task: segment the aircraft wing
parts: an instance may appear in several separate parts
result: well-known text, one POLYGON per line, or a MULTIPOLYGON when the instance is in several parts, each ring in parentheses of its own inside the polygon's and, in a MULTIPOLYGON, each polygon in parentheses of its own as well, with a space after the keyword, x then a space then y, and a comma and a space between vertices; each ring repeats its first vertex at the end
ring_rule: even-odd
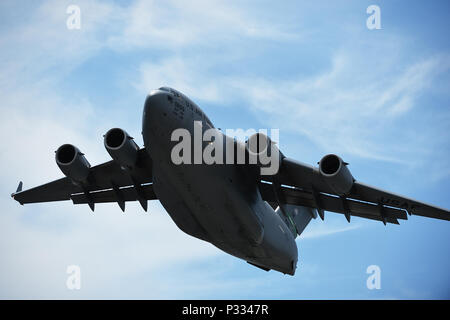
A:
POLYGON ((316 208, 323 220, 323 211, 330 211, 344 214, 349 222, 351 216, 357 216, 389 223, 398 224, 398 219, 407 219, 406 213, 444 220, 450 220, 450 214, 448 210, 424 203, 386 191, 355 181, 349 192, 344 196, 338 195, 322 176, 318 168, 287 158, 283 158, 278 174, 274 176, 264 176, 263 180, 272 182, 271 184, 260 182, 260 189, 263 199, 273 204, 279 201, 288 204, 299 205, 316 208))
POLYGON ((145 211, 147 207, 146 200, 156 199, 151 183, 152 181, 152 163, 148 154, 145 149, 138 150, 138 158, 137 165, 130 170, 123 170, 118 163, 113 160, 104 163, 90 168, 90 176, 87 183, 81 185, 74 183, 71 179, 66 177, 23 191, 21 189, 22 184, 20 183, 17 192, 12 194, 13 198, 22 204, 30 203, 68 200, 72 200, 74 204, 85 203, 89 204, 92 210, 94 210, 94 203, 107 202, 117 202, 124 211, 124 201, 139 200, 145 211))

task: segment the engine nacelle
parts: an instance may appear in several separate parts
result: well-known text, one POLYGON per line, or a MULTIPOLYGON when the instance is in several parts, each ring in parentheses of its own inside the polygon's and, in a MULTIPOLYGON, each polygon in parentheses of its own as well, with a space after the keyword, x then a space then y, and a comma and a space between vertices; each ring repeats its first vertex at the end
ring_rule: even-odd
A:
POLYGON ((280 151, 276 145, 269 137, 262 133, 256 133, 251 135, 247 141, 246 146, 248 151, 249 163, 258 165, 261 170, 261 175, 273 175, 277 174, 284 156, 280 151))
POLYGON ((332 154, 328 154, 321 159, 319 163, 319 172, 326 182, 334 192, 338 195, 343 196, 349 193, 352 187, 355 180, 347 167, 347 163, 344 162, 339 156, 332 154))
POLYGON ((138 157, 138 153, 139 147, 134 141, 132 137, 128 135, 128 133, 122 129, 118 128, 112 128, 105 134, 104 139, 104 144, 106 149, 110 155, 118 164, 122 166, 130 169, 136 165, 138 157))
POLYGON ((64 174, 66 176, 76 182, 83 182, 87 181, 90 171, 91 166, 79 149, 74 146, 70 144, 64 144, 57 149, 55 156, 56 162, 58 166, 64 174))

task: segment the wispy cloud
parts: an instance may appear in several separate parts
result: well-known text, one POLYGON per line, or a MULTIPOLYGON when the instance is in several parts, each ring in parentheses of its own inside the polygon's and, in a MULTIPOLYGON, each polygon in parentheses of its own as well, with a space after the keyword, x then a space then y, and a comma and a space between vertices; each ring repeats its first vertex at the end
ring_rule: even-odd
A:
POLYGON ((424 90, 439 86, 440 77, 450 71, 450 58, 446 55, 428 57, 399 67, 401 56, 397 59, 388 59, 371 57, 363 60, 364 51, 351 48, 346 48, 331 56, 329 69, 310 76, 291 76, 290 79, 266 78, 246 75, 230 77, 213 75, 211 71, 219 61, 210 61, 206 64, 189 57, 171 57, 156 61, 143 63, 140 67, 141 76, 138 88, 151 88, 162 82, 184 90, 194 97, 205 101, 227 104, 244 101, 263 124, 297 133, 313 142, 326 152, 337 152, 341 154, 408 165, 414 167, 428 162, 433 153, 442 148, 450 138, 443 129, 448 122, 448 112, 445 105, 420 105, 424 90), (417 126, 431 126, 432 122, 432 127, 417 136, 417 126), (424 116, 420 119, 415 116, 418 111, 424 116), (395 136, 395 141, 389 138, 395 136), (390 70, 395 67, 395 72, 390 70))
MULTIPOLYGON (((151 204, 148 216, 143 213, 137 204, 129 204, 125 215, 113 204, 99 205, 94 216, 87 207, 61 203, 20 207, 8 197, 21 178, 27 188, 61 176, 54 162, 54 151, 60 144, 70 142, 80 147, 93 165, 109 159, 101 143, 101 135, 119 118, 130 118, 127 107, 115 112, 93 104, 88 95, 77 97, 68 90, 60 91, 60 81, 70 82, 73 71, 82 69, 85 62, 111 52, 132 63, 122 66, 111 64, 111 68, 129 68, 128 73, 120 72, 117 77, 127 79, 126 90, 139 96, 160 85, 170 85, 203 102, 250 109, 263 125, 283 128, 307 138, 326 152, 338 151, 360 158, 385 160, 397 163, 424 163, 433 167, 436 179, 441 179, 450 169, 445 153, 448 145, 448 107, 439 103, 447 102, 449 60, 447 55, 410 56, 400 38, 393 37, 378 45, 384 45, 383 50, 368 50, 366 40, 358 46, 344 41, 332 54, 325 50, 322 68, 308 72, 292 71, 288 62, 288 73, 272 72, 282 65, 283 49, 295 51, 311 31, 291 23, 307 13, 271 15, 264 7, 234 2, 196 1, 192 3, 137 1, 125 5, 111 2, 79 0, 83 28, 75 32, 66 29, 66 8, 72 1, 50 1, 26 6, 16 2, 3 2, 4 12, 14 12, 15 19, 5 17, 0 36, 0 97, 0 133, 5 142, 0 153, 0 165, 8 170, 2 171, 0 231, 0 294, 1 298, 146 297, 184 297, 191 295, 202 298, 221 289, 228 298, 238 289, 250 298, 263 287, 281 298, 295 279, 275 273, 240 276, 245 262, 227 256, 211 245, 188 236, 179 231, 159 204, 151 204), (67 290, 65 268, 70 264, 79 264, 82 269, 82 289, 78 294, 67 290), (424 92, 438 89, 441 99, 429 106, 419 105, 424 92), (196 262, 205 263, 209 268, 197 268, 196 262), (281 280, 287 286, 274 288, 281 280), (272 63, 274 69, 263 69, 272 63), (130 284, 124 286, 117 279, 130 284)), ((363 224, 332 223, 328 220, 310 225, 299 240, 313 241, 360 228, 363 224)), ((320 275, 320 266, 309 266, 303 275, 320 275)), ((301 57, 297 65, 309 64, 311 60, 301 57)), ((140 133, 139 126, 127 130, 140 133)))
POLYGON ((277 26, 274 22, 269 26, 262 20, 250 15, 249 11, 233 2, 196 0, 190 2, 188 6, 184 3, 177 1, 167 1, 163 3, 155 1, 137 1, 125 9, 124 15, 125 21, 123 34, 111 38, 110 44, 115 47, 124 49, 131 48, 144 48, 173 49, 199 46, 211 48, 218 44, 229 42, 242 41, 246 38, 255 38, 289 40, 299 38, 299 33, 291 33, 283 29, 282 25, 277 26))
POLYGON ((349 224, 347 222, 337 223, 335 221, 330 223, 330 222, 315 221, 313 220, 304 231, 299 238, 299 241, 302 241, 304 239, 311 239, 328 236, 357 229, 361 228, 363 226, 356 222, 349 224))
MULTIPOLYGON (((354 66, 353 54, 346 52, 333 57, 331 69, 323 74, 304 79, 274 83, 263 80, 248 80, 247 85, 241 87, 251 88, 246 93, 253 109, 263 114, 270 113, 273 125, 281 125, 299 133, 314 141, 324 149, 346 153, 362 157, 397 162, 411 161, 398 152, 397 144, 386 143, 385 130, 392 131, 393 127, 402 125, 399 120, 407 115, 408 111, 417 106, 417 99, 426 87, 427 89, 438 75, 449 70, 449 57, 433 57, 406 67, 398 73, 378 73, 376 69, 361 65, 354 66)), ((435 106, 429 106, 428 109, 433 108, 435 112, 447 112, 435 106)), ((408 137, 403 137, 401 144, 408 144, 408 137)), ((402 132, 410 133, 411 128, 401 128, 402 132)))

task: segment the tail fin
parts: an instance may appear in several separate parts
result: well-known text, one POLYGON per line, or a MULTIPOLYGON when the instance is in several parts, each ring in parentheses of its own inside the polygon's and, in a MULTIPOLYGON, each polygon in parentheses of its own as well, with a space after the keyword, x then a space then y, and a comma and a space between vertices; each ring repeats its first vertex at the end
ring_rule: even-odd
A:
POLYGON ((309 207, 299 206, 295 205, 283 204, 281 209, 279 206, 275 211, 283 220, 289 228, 295 237, 301 234, 312 219, 315 219, 317 216, 317 210, 309 207))

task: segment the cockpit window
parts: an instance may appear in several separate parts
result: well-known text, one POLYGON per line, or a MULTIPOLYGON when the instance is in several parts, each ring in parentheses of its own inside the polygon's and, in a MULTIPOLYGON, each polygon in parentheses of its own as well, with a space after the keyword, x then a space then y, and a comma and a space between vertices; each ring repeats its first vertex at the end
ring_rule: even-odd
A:
POLYGON ((171 93, 175 96, 178 97, 182 97, 182 94, 180 93, 176 90, 169 87, 160 87, 159 90, 160 90, 171 93))

